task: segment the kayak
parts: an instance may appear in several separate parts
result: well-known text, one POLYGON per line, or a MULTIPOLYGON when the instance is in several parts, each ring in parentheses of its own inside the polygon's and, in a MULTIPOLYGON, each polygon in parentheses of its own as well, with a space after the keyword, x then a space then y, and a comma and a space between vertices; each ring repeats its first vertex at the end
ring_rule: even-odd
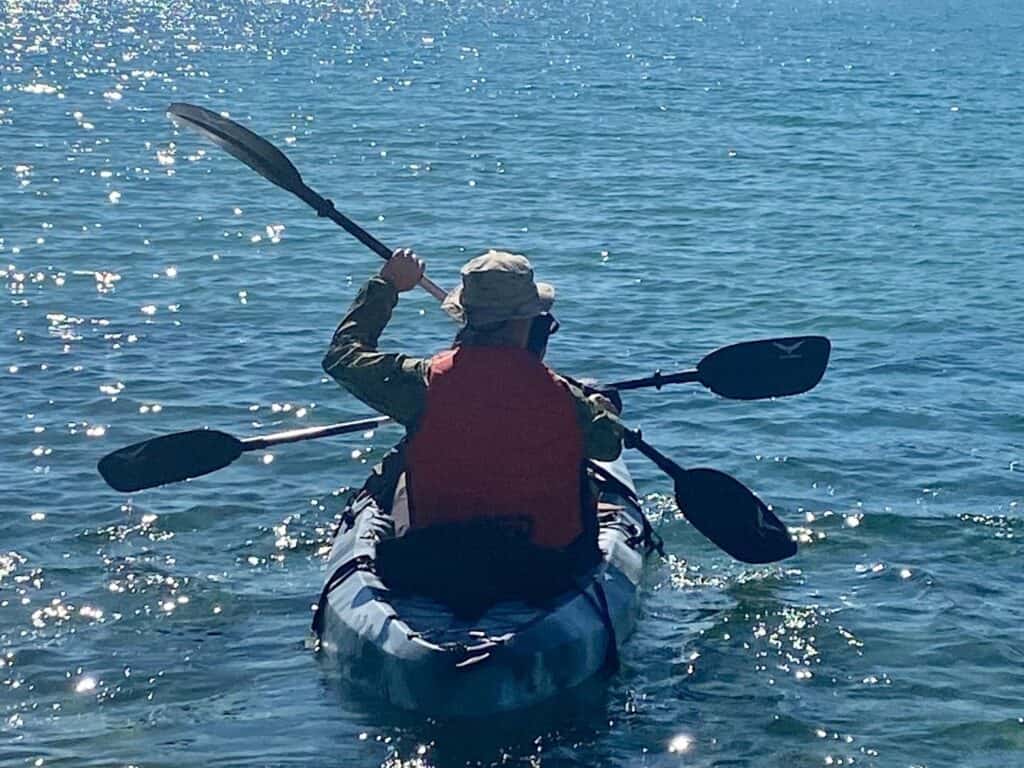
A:
POLYGON ((591 472, 599 488, 599 562, 575 580, 573 588, 539 605, 508 601, 494 604, 477 617, 458 615, 445 604, 423 596, 393 593, 373 571, 378 538, 393 523, 374 500, 364 498, 349 506, 333 545, 314 626, 320 650, 345 684, 403 710, 441 718, 479 718, 533 707, 617 667, 618 650, 633 631, 639 608, 641 582, 645 557, 659 544, 645 517, 632 479, 622 459, 612 463, 592 463, 591 472))

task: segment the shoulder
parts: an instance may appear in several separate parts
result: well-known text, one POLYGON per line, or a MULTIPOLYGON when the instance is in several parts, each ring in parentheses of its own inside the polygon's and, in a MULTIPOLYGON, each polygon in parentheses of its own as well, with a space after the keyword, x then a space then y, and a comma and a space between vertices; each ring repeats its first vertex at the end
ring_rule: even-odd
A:
POLYGON ((552 379, 556 382, 568 393, 574 398, 580 400, 586 400, 586 396, 579 382, 572 378, 558 373, 549 367, 545 365, 545 367, 552 379))

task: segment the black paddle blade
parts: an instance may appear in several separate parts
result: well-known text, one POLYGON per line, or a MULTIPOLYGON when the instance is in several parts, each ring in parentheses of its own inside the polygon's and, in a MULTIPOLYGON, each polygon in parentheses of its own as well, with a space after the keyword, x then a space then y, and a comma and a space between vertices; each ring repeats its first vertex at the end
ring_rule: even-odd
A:
POLYGON ((98 472, 112 488, 121 492, 133 492, 204 475, 227 466, 240 456, 243 450, 241 441, 226 433, 214 430, 197 429, 154 438, 119 449, 102 458, 98 464, 98 472))
POLYGON ((745 342, 724 347, 709 354, 697 365, 701 383, 720 396, 732 399, 749 400, 788 396, 802 393, 816 386, 824 374, 829 358, 831 346, 829 340, 822 336, 803 336, 745 342))
POLYGON ((240 124, 202 107, 179 102, 170 104, 168 114, 174 119, 199 132, 276 185, 301 196, 305 186, 297 169, 277 147, 240 124))
POLYGON ((797 553, 797 545, 779 518, 745 486, 731 476, 714 469, 702 468, 683 470, 677 467, 679 471, 674 473, 676 501, 686 517, 702 534, 734 558, 747 563, 760 564, 779 561, 797 553))

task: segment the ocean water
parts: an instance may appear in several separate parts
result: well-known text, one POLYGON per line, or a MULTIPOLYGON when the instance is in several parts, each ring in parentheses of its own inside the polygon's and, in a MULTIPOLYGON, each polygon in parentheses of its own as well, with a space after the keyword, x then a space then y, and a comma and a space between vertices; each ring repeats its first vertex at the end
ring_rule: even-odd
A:
MULTIPOLYGON (((1024 604, 1019 591, 1024 531, 1024 160, 1024 7, 1017 0, 673 2, 299 0, 284 2, 6 0, 0 11, 0 250, 5 290, 0 328, 0 512, 0 763, 4 766, 786 766, 1024 766, 1024 604), (582 707, 466 727, 404 717, 346 691, 304 642, 332 525, 345 494, 399 435, 397 429, 281 447, 195 481, 124 497, 104 486, 94 467, 105 452, 146 437, 206 425, 244 436, 370 415, 321 373, 319 361, 343 308, 380 261, 342 231, 197 136, 176 130, 164 114, 170 101, 190 101, 230 115, 282 146, 312 186, 391 247, 416 247, 434 280, 452 287, 464 260, 492 245, 526 252, 559 293, 550 362, 567 373, 611 380, 688 367, 720 344, 762 337, 823 332, 835 345, 827 376, 810 394, 769 402, 727 402, 694 385, 627 394, 625 417, 681 464, 732 472, 772 504, 803 543, 798 557, 770 567, 743 566, 714 549, 676 513, 667 480, 637 455, 629 460, 670 557, 651 564, 644 611, 618 675, 597 684, 582 707)), ((425 292, 404 295, 383 346, 425 355, 447 344, 454 330, 425 292)))

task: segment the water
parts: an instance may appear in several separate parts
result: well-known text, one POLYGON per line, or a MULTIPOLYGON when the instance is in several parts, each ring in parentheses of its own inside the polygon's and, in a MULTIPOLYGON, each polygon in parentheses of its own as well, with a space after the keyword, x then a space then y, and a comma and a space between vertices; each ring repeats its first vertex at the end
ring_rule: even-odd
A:
MULTIPOLYGON (((0 344, 4 535, 0 548, 0 764, 72 766, 295 765, 1008 766, 1024 763, 1020 571, 1024 472, 1024 324, 1021 4, 1009 0, 950 2, 576 3, 54 2, 10 0, 0 12, 0 248, 6 288, 0 344), (695 386, 628 394, 626 416, 677 461, 728 470, 770 500, 804 543, 799 557, 775 567, 747 567, 727 559, 674 513, 666 481, 638 457, 631 464, 672 558, 652 566, 645 612, 618 674, 579 711, 465 729, 407 719, 344 692, 303 642, 322 573, 327 532, 343 496, 397 436, 396 430, 279 448, 192 483, 124 497, 106 488, 93 468, 104 452, 145 437, 206 424, 244 435, 360 417, 368 411, 323 377, 318 364, 337 319, 377 258, 300 203, 194 135, 176 132, 163 113, 177 99, 227 111, 284 147, 310 184, 389 245, 417 247, 437 283, 452 285, 464 260, 491 245, 524 251, 559 291, 560 332, 549 358, 562 371, 613 379, 690 366, 717 345, 766 336, 824 332, 836 345, 827 378, 811 394, 773 402, 726 402, 695 386)), ((439 349, 454 332, 425 293, 404 297, 384 344, 422 354, 439 349)))

